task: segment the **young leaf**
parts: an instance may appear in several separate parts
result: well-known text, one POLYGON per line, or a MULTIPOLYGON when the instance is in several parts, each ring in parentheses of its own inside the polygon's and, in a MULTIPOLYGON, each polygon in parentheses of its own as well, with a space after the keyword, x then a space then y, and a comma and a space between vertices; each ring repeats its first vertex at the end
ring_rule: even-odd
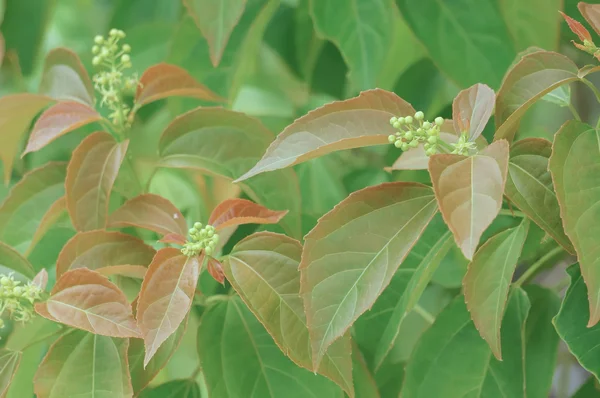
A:
POLYGON ((94 109, 88 105, 72 101, 67 102, 60 102, 54 105, 43 112, 35 123, 25 150, 22 156, 28 153, 38 151, 53 141, 60 137, 85 125, 102 120, 102 116, 94 109))
POLYGON ((389 135, 396 133, 389 121, 392 116, 400 116, 413 115, 415 112, 411 105, 394 94, 380 89, 376 89, 363 92, 357 97, 348 100, 334 102, 317 109, 298 119, 284 130, 269 147, 263 157, 253 168, 236 180, 242 181, 260 173, 285 168, 334 151, 372 145, 387 144, 389 135))
POLYGON ((98 273, 105 276, 109 276, 118 275, 136 279, 143 279, 147 271, 147 266, 123 264, 125 265, 116 265, 108 266, 97 269, 98 273))
POLYGON ((35 394, 39 398, 59 398, 79 396, 88 397, 131 398, 133 394, 127 364, 127 354, 128 340, 97 335, 78 330, 74 330, 57 340, 51 347, 38 369, 34 381, 35 394))
POLYGON ((143 391, 139 397, 142 398, 202 398, 202 394, 197 382, 192 379, 183 379, 179 380, 172 380, 167 382, 143 391))
POLYGON ((0 147, 0 158, 4 165, 4 181, 6 185, 11 178, 13 164, 21 138, 30 125, 33 118, 44 108, 48 105, 53 102, 51 98, 41 95, 25 93, 9 95, 0 98, 0 131, 2 131, 2 144, 0 147))
POLYGON ((175 65, 160 63, 147 69, 141 76, 135 97, 135 105, 139 107, 155 101, 169 97, 176 96, 191 97, 203 100, 216 102, 222 100, 218 96, 203 85, 196 81, 186 70, 175 65))
POLYGON ((0 396, 5 397, 9 387, 19 366, 21 360, 22 354, 21 352, 17 352, 2 348, 0 351, 0 396))
POLYGON ((34 235, 39 228, 43 226, 46 211, 51 207, 55 201, 64 195, 64 182, 66 174, 66 163, 50 162, 25 174, 19 182, 13 186, 7 197, 0 206, 0 240, 13 247, 24 254, 35 242, 36 237, 34 235))
POLYGON ((249 395, 262 398, 274 398, 287 397, 291 398, 320 397, 337 397, 342 395, 341 390, 329 380, 297 366, 284 356, 274 343, 271 337, 256 318, 246 307, 239 298, 234 296, 211 307, 203 314, 198 332, 198 350, 209 397, 214 398, 247 398, 249 395))
POLYGON ((128 141, 117 143, 111 135, 105 132, 97 132, 87 136, 74 151, 68 166, 65 184, 68 210, 74 227, 79 231, 88 231, 96 229, 103 229, 106 225, 109 199, 112 188, 127 149, 128 141))
POLYGON ((218 282, 222 284, 224 284, 225 277, 223 269, 223 265, 217 260, 215 258, 209 257, 208 260, 207 266, 207 270, 212 277, 218 282))
POLYGON ((17 274, 17 279, 22 280, 32 280, 35 276, 35 272, 32 265, 19 253, 15 250, 1 241, 0 242, 0 273, 6 274, 13 272, 17 274))
POLYGON ((561 86, 579 79, 577 66, 568 58, 564 55, 552 52, 539 51, 524 56, 507 74, 498 92, 496 100, 495 120, 497 129, 494 136, 494 140, 506 139, 510 142, 514 137, 521 119, 527 110, 538 100, 548 93, 561 86))
POLYGON ((137 311, 138 326, 144 339, 146 350, 144 361, 144 366, 146 366, 162 344, 178 327, 185 318, 191 306, 195 291, 200 269, 204 258, 188 257, 181 254, 180 249, 166 248, 158 251, 150 264, 142 285, 138 300, 137 311))
MULTIPOLYGON (((595 31, 600 36, 600 5, 596 4, 590 4, 583 2, 578 2, 577 6, 579 10, 586 20, 595 31)), ((593 41, 590 37, 589 41, 593 41)))
POLYGON ((397 338, 401 327, 408 314, 414 309, 438 267, 452 246, 453 242, 451 234, 447 232, 435 243, 423 258, 416 269, 412 270, 405 270, 405 274, 400 277, 406 282, 401 284, 405 286, 399 298, 390 309, 391 313, 388 320, 383 326, 381 334, 377 340, 377 347, 374 356, 374 365, 376 369, 381 366, 397 338))
POLYGON ((511 294, 502 327, 503 333, 503 344, 506 349, 503 361, 499 361, 494 358, 488 345, 481 338, 471 321, 462 296, 457 297, 436 319, 434 324, 424 333, 415 348, 407 365, 402 393, 402 398, 427 398, 434 397, 455 398, 468 396, 474 398, 500 397, 525 398, 524 384, 525 380, 523 358, 525 348, 523 338, 525 322, 530 306, 526 295, 521 289, 515 289, 511 294))
POLYGON ((80 233, 77 234, 66 243, 59 254, 56 264, 56 275, 59 277, 68 270, 80 268, 84 267, 92 270, 96 270, 104 267, 117 265, 136 264, 146 265, 150 264, 155 254, 155 250, 151 247, 147 245, 140 239, 127 234, 116 232, 111 232, 98 230, 80 233))
POLYGON ((529 222, 526 218, 518 227, 508 229, 489 238, 475 254, 463 281, 465 301, 474 323, 482 337, 490 346, 494 355, 498 360, 502 360, 500 329, 508 297, 509 289, 529 228, 529 222))
POLYGON ((95 271, 83 268, 66 272, 60 278, 52 290, 50 296, 46 301, 35 305, 36 312, 48 319, 58 322, 96 334, 113 337, 139 337, 140 334, 132 314, 132 310, 125 294, 105 277, 95 271))
POLYGON ((214 226, 217 230, 244 224, 271 224, 279 222, 287 213, 287 211, 273 211, 248 200, 235 198, 225 200, 214 209, 209 219, 208 224, 214 226))
POLYGON ((40 84, 40 93, 58 100, 74 101, 91 106, 94 106, 94 89, 88 74, 76 53, 66 48, 57 48, 50 51, 46 58, 42 75, 42 80, 40 84))
POLYGON ((580 269, 580 264, 575 264, 567 269, 571 282, 561 305, 560 310, 553 320, 553 323, 559 336, 566 344, 581 366, 591 373, 597 378, 600 377, 600 348, 596 337, 600 329, 600 325, 596 324, 592 326, 587 322, 590 318, 587 302, 588 300, 589 290, 580 269))
POLYGON ((566 234, 574 245, 583 276, 588 286, 590 315, 588 326, 594 326, 600 319, 600 254, 597 249, 597 237, 600 233, 600 209, 598 205, 600 201, 600 181, 597 177, 600 164, 600 132, 588 125, 575 121, 570 121, 563 125, 555 137, 552 154, 549 161, 549 166, 552 176, 560 208, 560 212, 566 234))
MULTIPOLYGON (((280 349, 293 361, 304 368, 311 369, 313 364, 310 348, 310 339, 300 292, 300 273, 298 269, 302 252, 302 247, 299 242, 286 236, 267 232, 259 232, 248 237, 238 243, 232 250, 223 263, 223 269, 229 281, 250 309, 269 332, 280 349)), ((327 351, 318 369, 318 373, 330 378, 352 397, 354 393, 352 378, 352 367, 350 355, 351 348, 349 334, 334 342, 327 351)))
POLYGON ((129 200, 109 216, 108 223, 108 227, 122 227, 133 226, 147 229, 163 235, 173 234, 185 237, 188 233, 185 219, 179 210, 168 200, 158 195, 152 194, 144 194, 129 200))
POLYGON ((333 42, 339 49, 350 70, 348 75, 353 91, 366 90, 377 86, 377 79, 383 68, 387 51, 392 42, 393 28, 393 22, 392 3, 387 0, 376 0, 368 3, 352 0, 322 0, 310 2, 310 12, 318 35, 333 42))
POLYGON ((42 270, 38 272, 34 278, 33 277, 32 283, 42 290, 45 290, 48 283, 48 279, 49 277, 48 273, 46 269, 42 269, 42 270))
POLYGON ((495 102, 495 94, 493 90, 486 85, 478 83, 462 91, 457 95, 452 104, 453 112, 453 120, 455 131, 459 133, 467 133, 470 141, 475 141, 481 134, 494 110, 495 102))
POLYGON ((430 158, 429 169, 439 207, 446 223, 454 234, 455 240, 467 259, 472 259, 482 234, 496 217, 501 208, 508 164, 508 144, 504 139, 493 143, 475 155, 467 157, 459 155, 449 154, 434 155, 430 158))
POLYGON ((561 11, 560 13, 563 17, 567 23, 571 31, 578 36, 582 43, 586 41, 593 42, 592 38, 588 30, 578 21, 570 17, 561 11))
POLYGON ((569 239, 565 234, 560 216, 560 209, 548 167, 548 160, 552 151, 552 143, 542 138, 528 138, 516 142, 511 146, 505 194, 514 204, 569 252, 574 253, 574 249, 569 239))
POLYGON ((355 320, 371 306, 389 283, 394 273, 437 210, 435 198, 430 188, 416 183, 397 182, 378 185, 355 192, 320 219, 317 225, 306 237, 300 266, 301 274, 301 293, 304 300, 308 326, 311 338, 313 369, 317 369, 329 346, 345 333, 355 320))
POLYGON ((223 0, 218 2, 214 2, 205 0, 185 0, 182 2, 207 41, 209 47, 211 60, 214 67, 218 66, 232 31, 238 23, 245 9, 246 0, 223 0))

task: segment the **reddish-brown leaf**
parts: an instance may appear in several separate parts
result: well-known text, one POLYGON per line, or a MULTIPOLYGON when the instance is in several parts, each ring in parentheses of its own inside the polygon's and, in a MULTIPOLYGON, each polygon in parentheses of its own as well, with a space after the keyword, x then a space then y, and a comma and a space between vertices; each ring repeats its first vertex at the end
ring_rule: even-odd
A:
POLYGON ((42 269, 34 278, 32 282, 38 287, 42 290, 45 290, 47 285, 49 276, 47 271, 45 270, 47 269, 42 269))
POLYGON ((145 265, 150 264, 156 252, 153 248, 145 244, 141 239, 125 234, 118 232, 111 232, 99 230, 95 231, 83 232, 77 234, 65 244, 58 257, 56 265, 56 273, 58 278, 66 271, 83 267, 94 270, 109 266, 133 264, 145 265))
POLYGON ((209 257, 208 260, 207 269, 210 275, 218 282, 222 284, 224 284, 225 277, 223 269, 223 265, 217 260, 215 258, 209 257))
POLYGON ((143 279, 147 271, 147 267, 139 265, 129 265, 118 265, 103 267, 98 269, 97 272, 105 276, 118 275, 138 279, 143 279))
POLYGON ((135 96, 135 102, 137 106, 142 106, 157 100, 173 96, 193 97, 203 100, 217 102, 222 101, 222 99, 206 87, 195 80, 186 70, 175 65, 161 63, 150 67, 142 74, 135 96))
POLYGON ((578 36, 578 37, 582 42, 587 41, 592 42, 591 36, 588 30, 578 21, 561 12, 560 13, 563 17, 567 23, 571 31, 578 36))
POLYGON ((473 141, 479 137, 483 131, 494 110, 495 102, 495 93, 491 88, 484 84, 478 83, 460 92, 455 98, 452 105, 453 111, 453 119, 455 130, 459 133, 468 133, 469 141, 473 141))
POLYGON ((50 51, 46 58, 40 86, 40 93, 44 94, 59 100, 77 101, 88 105, 93 106, 94 102, 94 91, 92 83, 86 70, 76 53, 66 48, 57 48, 50 51))
POLYGON ((218 230, 228 227, 233 226, 252 223, 257 224, 273 224, 279 222, 288 211, 273 211, 248 200, 235 198, 237 199, 228 199, 224 201, 214 209, 209 219, 208 224, 212 225, 218 230))
POLYGON ((600 4, 590 4, 582 2, 579 2, 577 6, 579 10, 586 20, 595 31, 600 36, 600 4))
POLYGON ((74 226, 78 231, 85 231, 106 228, 108 205, 111 191, 127 149, 128 141, 117 143, 110 134, 103 132, 96 132, 85 138, 74 151, 68 166, 65 184, 68 211, 74 226))
POLYGON ((122 206, 109 216, 108 227, 119 227, 134 226, 147 229, 158 233, 164 235, 174 234, 184 236, 187 234, 187 225, 183 216, 179 210, 168 200, 158 195, 152 194, 144 194, 129 200, 122 206))
POLYGON ((88 105, 77 102, 69 101, 71 102, 60 102, 43 112, 35 124, 32 131, 26 148, 22 155, 39 150, 56 139, 78 128, 91 123, 102 120, 101 115, 88 105))
POLYGON ((39 112, 53 101, 50 97, 35 94, 24 93, 20 94, 10 95, 0 98, 0 127, 2 143, 0 146, 0 158, 4 164, 4 182, 8 183, 12 173, 12 167, 19 144, 23 135, 30 125, 31 121, 39 112))
POLYGON ((139 331, 132 313, 132 309, 124 293, 104 276, 95 271, 83 268, 66 272, 60 278, 52 290, 50 296, 47 301, 35 305, 35 309, 38 314, 53 321, 58 322, 96 334, 114 337, 140 337, 139 331))
POLYGON ((171 243, 180 245, 184 245, 186 242, 186 238, 179 234, 175 234, 171 233, 162 237, 159 241, 160 242, 167 243, 171 243))
POLYGON ((144 360, 144 367, 149 362, 163 342, 173 333, 174 333, 185 318, 191 306, 199 274, 200 267, 203 261, 203 257, 188 257, 181 254, 180 250, 172 248, 166 248, 158 251, 149 267, 143 282, 138 300, 137 311, 137 322, 145 342, 146 352, 144 360))

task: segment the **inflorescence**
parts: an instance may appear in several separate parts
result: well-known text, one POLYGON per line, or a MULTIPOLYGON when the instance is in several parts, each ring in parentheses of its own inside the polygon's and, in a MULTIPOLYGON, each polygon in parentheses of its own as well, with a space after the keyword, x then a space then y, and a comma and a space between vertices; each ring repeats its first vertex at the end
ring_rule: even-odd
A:
POLYGON ((213 226, 209 225, 203 226, 200 222, 196 222, 193 227, 188 231, 191 238, 191 241, 186 242, 181 251, 185 256, 197 256, 203 251, 208 255, 213 254, 219 241, 219 236, 213 226))
POLYGON ((129 121, 128 117, 131 110, 129 106, 123 102, 123 94, 134 91, 139 84, 137 76, 124 77, 124 71, 132 67, 130 56, 131 48, 128 44, 119 45, 119 41, 125 37, 125 33, 121 30, 113 29, 109 32, 109 37, 105 38, 100 35, 96 36, 94 40, 95 44, 92 49, 94 56, 92 64, 103 69, 93 76, 95 88, 102 96, 101 105, 106 105, 112 112, 109 117, 114 125, 123 128, 129 126, 129 121))
MULTIPOLYGON (((0 276, 0 314, 7 312, 11 319, 25 323, 32 319, 34 315, 33 303, 42 299, 43 290, 38 286, 32 282, 23 285, 19 280, 15 280, 13 274, 0 276)), ((4 327, 4 323, 0 318, 0 328, 4 327)))
POLYGON ((440 128, 444 121, 442 117, 437 117, 434 122, 424 121, 424 113, 418 110, 414 116, 398 117, 391 117, 390 124, 399 131, 388 137, 389 142, 395 145, 395 147, 400 148, 404 151, 417 147, 420 143, 424 144, 425 151, 428 156, 439 153, 440 133, 440 128))

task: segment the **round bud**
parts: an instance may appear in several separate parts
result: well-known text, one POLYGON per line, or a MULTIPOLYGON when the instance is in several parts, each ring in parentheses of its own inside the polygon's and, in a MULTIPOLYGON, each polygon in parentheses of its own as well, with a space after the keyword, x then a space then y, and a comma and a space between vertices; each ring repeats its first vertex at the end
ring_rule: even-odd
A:
POLYGON ((404 138, 409 141, 412 140, 414 136, 412 132, 410 131, 409 131, 404 134, 404 138))
POLYGON ((390 124, 393 125, 398 121, 398 118, 396 117, 392 117, 390 120, 390 124))
POLYGON ((122 46, 122 50, 127 53, 131 51, 131 46, 127 44, 125 44, 122 46))
POLYGON ((16 296, 21 296, 23 293, 23 288, 19 286, 16 286, 13 290, 13 295, 16 296))
POLYGON ((404 142, 404 144, 403 142, 401 148, 403 151, 407 151, 410 148, 408 144, 409 143, 404 142))
POLYGON ((208 230, 207 233, 207 237, 211 238, 211 236, 212 238, 214 234, 214 230, 208 230))
POLYGON ((430 144, 426 142, 424 145, 424 149, 426 150, 430 148, 431 148, 431 144, 430 144))
POLYGON ((430 156, 436 153, 434 152, 433 148, 430 148, 426 150, 426 155, 428 156, 430 156))
POLYGON ((200 230, 202 227, 203 226, 202 223, 198 222, 195 222, 194 224, 194 228, 198 230, 200 230))
POLYGON ((92 48, 92 53, 94 54, 98 54, 100 50, 99 46, 98 45, 94 45, 92 48))
POLYGON ((400 129, 402 124, 402 123, 399 122, 401 121, 396 121, 393 125, 394 128, 396 129, 400 129))
POLYGON ((99 65, 101 61, 101 58, 99 56, 95 56, 92 61, 92 64, 95 66, 99 65))
POLYGON ((405 116, 405 120, 404 118, 406 124, 412 124, 413 122, 413 117, 411 116, 407 116, 406 118, 405 116))
POLYGON ((109 35, 112 36, 117 36, 119 31, 116 29, 114 28, 110 30, 109 35))
POLYGON ((210 247, 208 247, 204 249, 206 254, 207 255, 211 255, 213 253, 213 249, 210 247))
POLYGON ((129 63, 130 61, 130 56, 127 54, 123 54, 121 57, 121 62, 125 63, 129 63))
POLYGON ((426 132, 425 131, 424 129, 419 127, 416 131, 418 135, 422 135, 426 132))
POLYGON ((97 35, 96 37, 95 35, 94 42, 99 45, 103 43, 104 42, 104 38, 100 35, 97 35))
POLYGON ((436 136, 431 136, 428 138, 428 142, 432 144, 436 144, 438 141, 438 137, 436 136))
POLYGON ((421 111, 419 111, 415 113, 414 118, 419 121, 424 119, 424 113, 421 111))
POLYGON ((435 120, 435 124, 438 126, 442 126, 443 122, 444 124, 444 119, 441 117, 436 117, 435 120))
POLYGON ((430 136, 437 136, 438 134, 439 133, 437 129, 432 128, 428 130, 427 129, 427 134, 430 136))
POLYGON ((410 147, 415 148, 418 146, 419 142, 417 139, 415 139, 411 141, 410 140, 409 145, 410 147))
POLYGON ((405 124, 406 120, 404 117, 400 117, 399 119, 398 117, 398 122, 401 124, 405 124))
POLYGON ((388 140, 390 143, 394 143, 396 140, 396 136, 394 135, 390 135, 388 136, 388 140))
POLYGON ((190 235, 194 235, 198 233, 198 231, 195 227, 195 226, 191 228, 188 231, 188 232, 190 235))
POLYGON ((0 284, 4 286, 8 286, 11 282, 10 278, 3 276, 0 280, 0 284))
POLYGON ((402 144, 403 144, 401 140, 397 140, 394 144, 395 147, 397 148, 401 148, 402 144))
POLYGON ((122 39, 126 37, 126 35, 124 31, 120 30, 118 30, 118 37, 122 39))
POLYGON ((110 54, 110 52, 108 48, 104 47, 102 47, 100 54, 100 56, 105 57, 109 56, 110 54))
POLYGON ((431 123, 427 121, 423 123, 423 128, 426 129, 430 129, 431 127, 431 123))
POLYGON ((219 242, 220 238, 219 235, 215 234, 212 238, 212 242, 216 243, 215 244, 215 245, 219 242))

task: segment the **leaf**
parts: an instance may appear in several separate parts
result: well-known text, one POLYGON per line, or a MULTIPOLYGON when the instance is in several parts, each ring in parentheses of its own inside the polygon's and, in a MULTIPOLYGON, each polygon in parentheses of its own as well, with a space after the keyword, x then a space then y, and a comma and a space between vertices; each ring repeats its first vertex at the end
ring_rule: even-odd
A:
MULTIPOLYGON (((249 308, 272 336, 278 346, 295 364, 312 370, 312 355, 309 349, 310 341, 302 300, 300 296, 300 273, 298 269, 302 252, 302 247, 299 242, 286 236, 267 232, 260 232, 249 236, 236 244, 223 263, 223 269, 229 281, 249 308)), ((350 355, 351 349, 349 336, 346 335, 334 343, 327 351, 318 369, 318 373, 327 377, 337 384, 352 397, 354 393, 352 378, 352 365, 350 355)))
POLYGON ((98 398, 102 397, 121 398, 132 398, 131 382, 127 366, 127 355, 128 339, 121 339, 91 334, 83 331, 74 330, 62 337, 53 344, 39 367, 34 380, 35 393, 38 398, 62 398, 67 397, 98 398))
POLYGON ((66 219, 70 223, 66 206, 66 196, 62 196, 54 202, 43 216, 37 228, 34 233, 30 244, 28 248, 25 252, 25 255, 28 256, 48 231, 63 219, 66 219))
POLYGON ((145 265, 150 264, 156 252, 153 248, 145 244, 141 239, 125 234, 118 232, 111 232, 98 230, 93 231, 78 233, 64 245, 60 253, 56 263, 56 274, 58 278, 64 273, 69 270, 85 267, 91 270, 96 270, 108 266, 132 264, 140 264, 145 265))
POLYGON ((349 79, 353 90, 366 90, 377 86, 376 81, 379 74, 383 68, 387 49, 391 45, 393 37, 393 16, 390 11, 393 6, 392 2, 387 0, 378 0, 367 3, 356 0, 321 0, 310 2, 310 12, 318 35, 332 42, 337 46, 345 60, 349 70, 349 79))
POLYGON ((158 100, 174 96, 190 97, 208 101, 222 101, 219 97, 203 85, 195 80, 186 70, 175 65, 161 63, 150 67, 144 72, 140 78, 135 97, 135 105, 139 107, 158 100))
POLYGON ((25 150, 22 156, 28 153, 38 151, 56 139, 68 133, 88 124, 102 120, 102 116, 89 106, 78 102, 68 101, 70 102, 60 102, 52 106, 43 112, 35 123, 25 150))
MULTIPOLYGON (((583 2, 578 2, 577 6, 579 10, 586 20, 598 35, 600 35, 600 6, 597 4, 590 4, 583 2)), ((591 38, 588 40, 592 41, 591 38)))
POLYGON ((560 216, 560 209, 548 167, 548 160, 552 151, 552 145, 549 141, 539 138, 528 138, 513 143, 511 147, 505 194, 514 204, 569 252, 574 253, 574 249, 569 239, 565 234, 560 216))
POLYGON ((334 151, 372 145, 387 144, 389 135, 395 132, 389 121, 392 116, 411 115, 415 113, 412 106, 394 94, 383 90, 376 89, 363 92, 357 97, 344 101, 333 102, 310 112, 297 120, 285 129, 269 147, 261 160, 249 171, 236 180, 241 181, 263 172, 285 168, 334 151))
POLYGON ((12 272, 17 273, 16 279, 23 281, 33 279, 35 276, 35 272, 32 265, 19 253, 15 250, 1 241, 0 242, 0 274, 8 274, 12 272))
POLYGON ((600 281, 598 277, 600 258, 597 248, 597 237, 600 232, 600 211, 597 206, 600 201, 600 182, 597 177, 600 166, 600 132, 585 124, 574 121, 569 121, 563 125, 555 136, 552 155, 549 160, 549 166, 560 207, 560 212, 566 234, 570 239, 574 246, 584 279, 588 285, 590 316, 588 326, 594 326, 600 319, 600 281))
POLYGON ((177 328, 185 318, 191 306, 195 291, 200 269, 205 258, 188 257, 181 254, 180 249, 166 248, 158 251, 150 264, 142 285, 138 300, 137 313, 138 326, 144 338, 146 350, 144 361, 144 366, 146 366, 162 344, 177 328))
POLYGON ((8 350, 9 349, 2 348, 0 351, 0 396, 5 397, 5 393, 6 394, 21 361, 22 353, 8 350))
POLYGON ((496 101, 495 120, 497 129, 494 136, 494 140, 505 139, 511 142, 514 137, 521 119, 527 110, 538 100, 548 93, 565 84, 578 80, 578 68, 570 59, 563 55, 554 52, 538 51, 524 56, 513 68, 509 70, 497 94, 496 101))
POLYGON ((516 50, 497 1, 480 1, 469 3, 467 8, 463 2, 450 2, 434 0, 426 0, 418 2, 407 0, 395 0, 402 14, 416 36, 424 45, 436 65, 461 87, 467 87, 479 82, 487 84, 494 88, 499 86, 504 73, 516 54, 516 50))
POLYGON ((38 272, 32 281, 33 284, 43 291, 45 291, 48 281, 49 276, 47 271, 45 270, 47 269, 42 269, 42 270, 38 272))
POLYGON ((66 48, 55 48, 50 51, 46 57, 40 85, 40 93, 48 96, 57 100, 76 101, 82 104, 88 105, 93 107, 95 101, 94 90, 93 86, 88 74, 76 53, 66 48))
POLYGON ((45 301, 35 305, 36 312, 48 319, 58 322, 96 334, 113 337, 139 337, 140 335, 133 317, 131 306, 123 292, 105 277, 95 271, 84 268, 67 271, 60 278, 52 290, 49 298, 45 301))
POLYGON ((246 0, 226 0, 217 2, 213 2, 205 0, 184 0, 183 4, 206 39, 210 50, 210 57, 214 67, 218 66, 230 36, 233 30, 238 23, 244 11, 246 0))
POLYGON ((352 365, 354 383, 356 391, 356 396, 360 398, 381 398, 375 379, 368 368, 366 363, 359 348, 356 344, 353 344, 352 349, 352 353, 353 367, 352 365))
POLYGON ((34 235, 44 222, 45 214, 55 201, 64 195, 64 182, 66 174, 66 163, 50 162, 25 174, 19 182, 13 186, 5 200, 0 206, 0 240, 13 247, 22 253, 27 251, 36 243, 34 235))
POLYGON ((191 379, 182 379, 180 380, 172 380, 149 389, 144 390, 140 396, 140 398, 200 398, 202 397, 200 389, 196 381, 191 379))
POLYGON ((73 224, 78 231, 87 231, 106 228, 108 205, 111 191, 127 149, 128 141, 117 143, 111 135, 105 132, 97 132, 87 136, 74 151, 68 166, 65 184, 68 210, 73 224))
POLYGON ((213 226, 218 230, 233 226, 248 224, 271 224, 279 222, 287 213, 287 211, 274 211, 247 200, 243 199, 234 198, 228 199, 220 203, 213 211, 209 219, 208 224, 213 226))
POLYGON ((11 177, 14 159, 20 142, 23 135, 30 125, 33 118, 44 108, 52 102, 51 98, 41 95, 25 93, 9 95, 0 98, 0 131, 2 131, 2 146, 0 146, 0 158, 4 165, 4 181, 6 185, 11 177))
POLYGON ((130 265, 127 264, 123 265, 115 265, 103 267, 98 269, 97 272, 102 275, 107 276, 105 277, 116 275, 128 277, 128 278, 143 279, 147 271, 147 267, 139 265, 130 265))
POLYGON ((325 378, 314 374, 293 364, 275 345, 271 337, 256 318, 245 306, 238 297, 233 296, 212 306, 203 314, 198 332, 198 350, 209 397, 214 398, 246 398, 250 396, 264 398, 304 398, 308 396, 317 397, 341 397, 342 393, 336 385, 325 378))
POLYGON ((600 376, 600 357, 598 354, 600 351, 596 337, 600 329, 600 325, 596 324, 590 327, 588 320, 590 319, 587 301, 589 290, 586 286, 585 280, 582 276, 580 265, 575 264, 567 269, 571 282, 561 305, 560 310, 553 320, 553 323, 559 336, 566 344, 569 350, 575 357, 581 366, 591 373, 597 378, 600 376))
POLYGON ((436 197, 445 222, 453 233, 457 244, 467 259, 472 259, 482 234, 495 218, 500 210, 506 178, 508 162, 508 144, 504 139, 494 143, 482 150, 478 154, 468 157, 450 154, 433 155, 429 162, 429 169, 436 197))
POLYGON ((482 337, 490 346, 494 355, 498 360, 502 360, 500 328, 506 307, 510 285, 529 229, 529 221, 525 219, 518 227, 508 229, 493 236, 485 242, 475 254, 463 281, 465 302, 475 325, 482 337))
POLYGON ((451 235, 448 231, 436 242, 422 259, 417 268, 413 270, 401 268, 399 277, 406 281, 401 285, 405 286, 398 298, 390 308, 391 312, 380 330, 381 334, 378 333, 376 348, 374 355, 374 366, 377 370, 382 364, 399 335, 400 329, 409 313, 414 309, 438 267, 448 252, 453 243, 451 235))
POLYGON ((478 83, 459 93, 454 100, 452 105, 453 111, 453 120, 455 131, 459 133, 467 133, 470 141, 474 141, 480 136, 493 112, 495 103, 495 93, 489 86, 478 83))
POLYGON ((342 336, 357 318, 371 306, 389 283, 394 273, 437 210, 434 196, 430 188, 419 184, 396 182, 367 188, 352 194, 319 220, 318 224, 306 237, 300 266, 301 274, 301 294, 304 300, 307 322, 311 338, 313 369, 317 368, 329 346, 337 339, 342 336))
POLYGON ((550 50, 555 50, 559 48, 560 21, 556 12, 562 8, 562 0, 532 0, 525 2, 518 0, 504 0, 500 3, 500 7, 512 38, 515 43, 517 51, 521 51, 533 46, 544 48, 550 50))
POLYGON ((162 235, 166 235, 173 234, 183 236, 187 236, 187 225, 185 219, 179 210, 168 200, 158 195, 152 194, 143 194, 129 200, 109 216, 108 227, 121 227, 134 226, 150 230, 162 235))
POLYGON ((578 36, 582 43, 586 41, 593 42, 592 38, 588 30, 578 21, 570 17, 562 12, 560 12, 564 19, 567 23, 571 31, 578 36))
POLYGON ((224 284, 225 277, 222 264, 217 260, 209 256, 207 266, 207 270, 212 277, 218 282, 222 284, 224 284))
POLYGON ((181 342, 187 327, 187 317, 177 329, 160 347, 147 365, 145 367, 143 362, 144 354, 144 343, 142 339, 130 339, 130 343, 128 351, 129 368, 132 381, 133 390, 136 395, 145 388, 158 374, 166 365, 174 353, 178 348, 181 342))
POLYGON ((461 296, 457 297, 436 319, 435 323, 424 332, 407 365, 402 393, 402 398, 425 398, 434 397, 455 398, 468 396, 474 398, 512 397, 511 398, 525 397, 525 380, 523 359, 524 349, 523 333, 526 319, 530 306, 526 295, 522 290, 518 289, 511 293, 502 326, 505 351, 503 361, 499 361, 494 358, 488 345, 482 340, 470 319, 467 309, 461 296))

